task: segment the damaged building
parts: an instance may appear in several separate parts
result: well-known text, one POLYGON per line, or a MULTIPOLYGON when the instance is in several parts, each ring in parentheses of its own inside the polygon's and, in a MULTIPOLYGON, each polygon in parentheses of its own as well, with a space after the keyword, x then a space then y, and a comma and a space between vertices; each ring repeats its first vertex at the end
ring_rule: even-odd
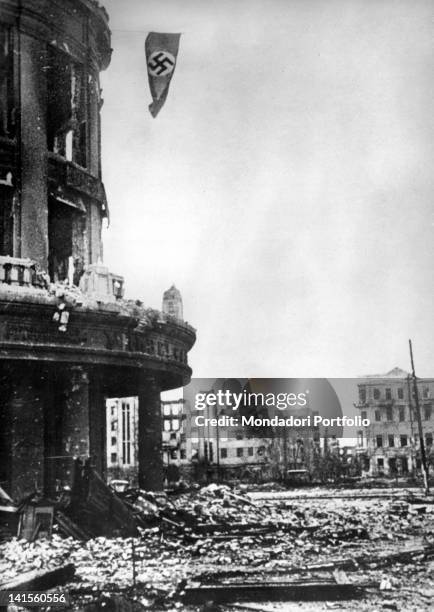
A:
POLYGON ((195 340, 194 329, 175 315, 145 308, 140 302, 123 300, 123 277, 110 273, 102 262, 101 228, 109 212, 101 176, 100 72, 109 66, 111 53, 108 15, 95 0, 0 0, 0 370, 1 392, 0 417, 0 486, 17 500, 37 489, 48 496, 70 483, 74 458, 90 459, 97 472, 106 477, 106 399, 110 397, 138 396, 138 441, 139 485, 146 490, 162 488, 160 391, 185 385, 192 375, 186 357, 195 340))
MULTIPOLYGON (((416 474, 421 469, 420 439, 415 401, 412 382, 409 374, 400 368, 395 368, 386 374, 366 376, 358 385, 358 408, 363 419, 369 419, 371 425, 359 433, 359 453, 363 451, 364 467, 366 472, 373 476, 381 475, 394 476, 401 474, 416 474)), ((421 415, 422 432, 429 463, 434 461, 433 451, 434 423, 433 401, 434 395, 434 379, 420 378, 417 383, 421 415)))

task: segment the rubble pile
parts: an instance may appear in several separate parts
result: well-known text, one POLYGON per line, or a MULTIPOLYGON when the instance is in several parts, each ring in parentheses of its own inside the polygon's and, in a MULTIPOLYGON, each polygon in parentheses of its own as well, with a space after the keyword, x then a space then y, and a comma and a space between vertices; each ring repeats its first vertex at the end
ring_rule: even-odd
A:
POLYGON ((227 486, 211 485, 173 497, 136 490, 123 493, 123 501, 137 521, 139 536, 133 538, 95 537, 84 542, 70 537, 62 537, 62 530, 55 525, 51 541, 40 539, 30 542, 14 538, 0 545, 0 574, 4 582, 31 570, 53 569, 69 563, 75 565, 75 579, 67 588, 73 593, 117 592, 130 588, 134 581, 142 593, 152 601, 179 593, 180 585, 200 574, 214 577, 225 568, 244 577, 253 570, 266 581, 271 574, 292 572, 296 567, 312 573, 315 568, 334 567, 356 572, 363 568, 363 579, 383 586, 384 593, 405 587, 402 576, 408 584, 418 584, 432 568, 425 548, 434 545, 434 505, 410 504, 401 500, 313 499, 308 503, 294 499, 277 499, 254 501, 245 492, 236 492, 227 486), (390 555, 381 561, 380 555, 390 555))
MULTIPOLYGON (((220 538, 222 534, 257 534, 277 532, 281 539, 287 534, 303 539, 317 540, 323 543, 337 544, 341 542, 359 539, 382 540, 405 539, 407 535, 424 534, 426 528, 424 517, 427 507, 413 506, 403 501, 395 501, 382 504, 380 517, 378 503, 364 504, 357 501, 345 500, 334 507, 332 511, 320 500, 311 500, 308 506, 304 503, 291 500, 266 500, 254 503, 246 493, 234 493, 228 486, 211 484, 194 493, 183 494, 172 502, 160 498, 153 507, 146 506, 154 511, 153 519, 159 515, 166 527, 175 526, 185 534, 195 533, 210 534, 220 538)), ((289 547, 294 540, 291 536, 287 542, 289 547)))

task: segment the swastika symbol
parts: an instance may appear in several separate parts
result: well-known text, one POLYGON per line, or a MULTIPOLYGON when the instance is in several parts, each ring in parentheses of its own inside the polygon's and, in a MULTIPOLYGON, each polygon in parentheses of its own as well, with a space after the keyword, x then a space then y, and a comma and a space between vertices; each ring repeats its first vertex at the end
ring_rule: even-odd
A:
POLYGON ((149 73, 153 76, 165 76, 169 74, 174 70, 175 64, 175 57, 170 53, 166 51, 154 51, 150 56, 148 60, 148 65, 149 73))

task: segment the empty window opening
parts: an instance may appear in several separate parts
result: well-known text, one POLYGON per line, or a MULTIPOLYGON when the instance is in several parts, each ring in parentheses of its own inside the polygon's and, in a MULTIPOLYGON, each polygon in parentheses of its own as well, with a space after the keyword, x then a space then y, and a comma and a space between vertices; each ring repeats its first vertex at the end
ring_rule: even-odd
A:
POLYGON ((83 233, 85 218, 82 212, 73 207, 52 198, 49 200, 48 223, 49 253, 48 261, 50 278, 52 282, 66 281, 77 286, 84 269, 83 240, 79 237, 83 233))
POLYGON ((83 67, 79 64, 72 62, 68 55, 49 46, 47 53, 47 64, 45 69, 47 76, 47 146, 49 150, 83 167, 87 167, 87 132, 86 91, 83 67))
POLYGON ((13 197, 12 190, 8 187, 0 187, 0 255, 5 256, 13 256, 14 217, 13 208, 13 197))
POLYGON ((14 137, 15 117, 13 101, 13 62, 12 37, 10 29, 6 27, 0 27, 0 136, 9 137, 14 137))

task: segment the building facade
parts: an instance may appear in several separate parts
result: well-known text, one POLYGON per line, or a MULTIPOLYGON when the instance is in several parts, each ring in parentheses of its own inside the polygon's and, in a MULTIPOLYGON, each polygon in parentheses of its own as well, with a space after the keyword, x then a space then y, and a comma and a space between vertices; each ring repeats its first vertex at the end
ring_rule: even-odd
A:
POLYGON ((108 210, 101 170, 101 140, 100 111, 102 103, 99 75, 110 64, 111 40, 107 12, 94 0, 0 0, 0 453, 0 485, 18 500, 37 488, 49 494, 69 482, 73 458, 90 459, 100 474, 106 474, 106 397, 138 397, 138 474, 141 487, 155 489, 162 487, 160 391, 186 385, 191 375, 186 355, 196 339, 194 329, 180 319, 123 299, 123 279, 102 266, 101 226, 108 210))
MULTIPOLYGON (((316 465, 322 454, 319 426, 298 427, 293 430, 289 428, 274 432, 274 437, 266 437, 248 426, 199 426, 195 424, 196 411, 192 410, 190 402, 184 398, 161 401, 161 424, 164 478, 167 485, 183 479, 196 481, 241 479, 266 480, 272 478, 284 478, 291 472, 304 470, 310 474, 315 474, 316 465)), ((110 479, 128 479, 133 486, 137 481, 137 450, 139 441, 138 416, 138 399, 133 397, 107 399, 107 461, 110 479)), ((204 415, 208 418, 216 418, 216 409, 209 406, 204 415)), ((311 408, 307 407, 302 412, 298 411, 299 416, 312 416, 311 408)), ((329 439, 329 447, 333 447, 333 441, 329 439)))
POLYGON ((138 397, 129 397, 125 398, 111 398, 106 400, 106 414, 107 420, 106 424, 107 440, 106 444, 107 454, 107 458, 108 480, 119 478, 123 479, 125 478, 132 482, 137 482, 138 450, 138 397))
MULTIPOLYGON (((365 377, 358 385, 358 407, 361 417, 370 419, 370 426, 359 432, 360 445, 365 451, 365 470, 371 475, 386 475, 413 474, 421 468, 420 440, 413 385, 408 373, 397 367, 384 375, 376 375, 365 377)), ((434 379, 418 379, 417 383, 424 441, 428 457, 433 459, 434 415, 434 379)))

